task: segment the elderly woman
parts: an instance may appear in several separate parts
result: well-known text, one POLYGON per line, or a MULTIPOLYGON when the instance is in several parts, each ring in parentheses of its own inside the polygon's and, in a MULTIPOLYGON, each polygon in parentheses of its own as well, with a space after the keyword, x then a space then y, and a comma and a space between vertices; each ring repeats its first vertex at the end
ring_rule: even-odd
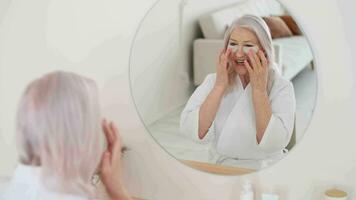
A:
POLYGON ((196 140, 202 142, 212 141, 212 156, 213 162, 242 166, 252 168, 260 168, 267 161, 281 158, 291 137, 294 125, 295 107, 294 89, 290 81, 283 79, 278 72, 278 68, 274 60, 274 51, 269 29, 261 17, 246 15, 233 22, 225 36, 225 47, 220 54, 216 74, 209 74, 189 99, 181 115, 180 127, 182 134, 192 137, 196 140))
POLYGON ((101 121, 99 110, 98 91, 95 82, 91 80, 72 73, 64 72, 54 72, 35 80, 28 86, 23 95, 19 105, 17 117, 17 136, 19 156, 19 164, 14 173, 12 180, 2 199, 14 200, 19 199, 35 200, 46 199, 54 200, 58 199, 65 200, 98 199, 99 193, 93 181, 93 177, 98 172, 110 198, 114 200, 126 200, 131 199, 122 184, 121 176, 121 140, 116 127, 112 122, 109 123, 105 120, 101 121), (103 146, 104 133, 107 141, 107 150, 103 146))

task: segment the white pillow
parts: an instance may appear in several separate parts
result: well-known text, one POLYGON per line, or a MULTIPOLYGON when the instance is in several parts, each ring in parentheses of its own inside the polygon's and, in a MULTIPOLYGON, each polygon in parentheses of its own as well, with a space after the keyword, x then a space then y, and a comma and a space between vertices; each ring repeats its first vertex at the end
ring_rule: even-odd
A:
POLYGON ((246 14, 250 14, 260 16, 281 15, 285 13, 285 11, 283 7, 278 1, 274 0, 244 0, 236 4, 226 7, 214 12, 207 15, 203 16, 199 19, 199 23, 203 33, 204 37, 208 39, 222 39, 227 28, 234 20, 246 14))

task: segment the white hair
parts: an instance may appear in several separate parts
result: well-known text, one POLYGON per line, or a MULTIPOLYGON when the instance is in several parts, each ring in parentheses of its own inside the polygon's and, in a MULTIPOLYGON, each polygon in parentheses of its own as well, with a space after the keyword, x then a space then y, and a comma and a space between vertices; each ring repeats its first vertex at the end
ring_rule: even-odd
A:
MULTIPOLYGON (((224 41, 224 46, 226 51, 226 49, 230 39, 230 37, 235 28, 240 27, 246 28, 250 30, 255 33, 260 43, 266 54, 270 64, 269 65, 268 81, 267 86, 269 93, 276 75, 279 75, 279 71, 276 63, 275 62, 275 55, 270 30, 264 20, 260 17, 252 15, 244 15, 239 18, 232 23, 227 30, 225 34, 224 41)), ((232 72, 233 79, 236 78, 236 73, 232 72)))
POLYGON ((96 195, 95 189, 91 184, 91 180, 96 171, 99 164, 103 150, 103 135, 101 131, 98 92, 95 82, 87 78, 69 72, 57 71, 48 74, 31 82, 25 91, 22 97, 18 108, 17 119, 17 137, 20 160, 23 164, 32 165, 41 165, 41 170, 42 180, 46 186, 59 191, 87 196, 96 195))

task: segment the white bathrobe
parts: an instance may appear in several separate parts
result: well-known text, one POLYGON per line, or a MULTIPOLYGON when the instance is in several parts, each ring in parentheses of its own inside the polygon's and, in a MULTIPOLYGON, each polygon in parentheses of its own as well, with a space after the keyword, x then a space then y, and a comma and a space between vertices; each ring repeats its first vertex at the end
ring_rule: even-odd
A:
POLYGON ((40 176, 40 168, 38 167, 31 166, 19 164, 14 172, 13 177, 9 184, 5 189, 4 193, 0 194, 0 200, 89 200, 83 197, 74 195, 55 192, 48 189, 43 185, 40 176))
POLYGON ((240 79, 237 75, 235 88, 223 98, 219 107, 215 118, 207 134, 203 139, 199 139, 198 134, 199 109, 212 89, 216 79, 216 74, 209 74, 205 79, 201 85, 197 88, 188 101, 181 115, 180 124, 180 132, 200 143, 211 143, 211 157, 210 162, 239 166, 256 169, 269 165, 283 157, 286 151, 285 147, 288 145, 294 128, 295 104, 295 99, 293 86, 291 82, 282 78, 277 73, 269 95, 269 99, 272 111, 272 115, 269 122, 262 139, 258 145, 256 138, 256 128, 255 113, 252 100, 251 87, 249 83, 244 90, 240 79))

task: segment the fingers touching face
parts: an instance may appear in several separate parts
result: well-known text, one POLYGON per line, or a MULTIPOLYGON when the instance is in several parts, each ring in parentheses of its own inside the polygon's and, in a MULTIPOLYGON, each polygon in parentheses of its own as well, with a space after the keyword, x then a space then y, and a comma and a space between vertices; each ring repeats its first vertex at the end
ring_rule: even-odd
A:
POLYGON ((260 50, 256 53, 252 51, 251 50, 248 54, 248 58, 249 62, 248 62, 252 68, 268 68, 268 63, 269 63, 267 58, 266 57, 264 52, 260 50))

